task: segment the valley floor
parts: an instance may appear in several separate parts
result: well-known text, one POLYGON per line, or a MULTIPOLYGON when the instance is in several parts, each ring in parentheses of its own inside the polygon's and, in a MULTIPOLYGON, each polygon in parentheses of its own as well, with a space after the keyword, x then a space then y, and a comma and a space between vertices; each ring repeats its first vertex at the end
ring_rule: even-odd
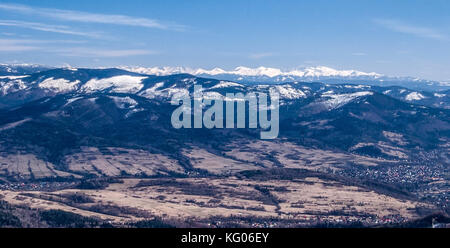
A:
POLYGON ((17 208, 36 209, 40 211, 59 210, 98 220, 116 226, 125 226, 129 223, 157 219, 174 226, 183 227, 231 227, 235 226, 250 227, 290 227, 332 225, 350 226, 354 225, 369 226, 406 222, 420 217, 416 209, 423 208, 433 209, 431 205, 407 199, 399 199, 355 186, 350 186, 337 181, 324 180, 312 175, 292 180, 267 180, 232 177, 204 178, 186 178, 182 179, 166 178, 144 179, 123 179, 102 189, 68 189, 53 191, 21 191, 1 190, 0 194, 3 201, 17 208))

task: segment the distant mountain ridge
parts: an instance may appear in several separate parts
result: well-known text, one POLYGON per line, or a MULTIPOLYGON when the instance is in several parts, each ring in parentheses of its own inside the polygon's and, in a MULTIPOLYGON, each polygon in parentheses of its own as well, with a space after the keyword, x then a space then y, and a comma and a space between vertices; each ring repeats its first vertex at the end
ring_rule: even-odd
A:
POLYGON ((311 77, 330 77, 334 76, 345 77, 380 77, 384 75, 373 72, 369 73, 353 70, 337 70, 323 66, 311 67, 300 70, 282 71, 281 69, 264 67, 252 68, 240 66, 232 70, 226 70, 219 68, 215 68, 210 70, 204 69, 193 69, 185 67, 152 67, 148 68, 142 67, 121 67, 119 68, 141 73, 159 75, 167 75, 181 73, 186 73, 194 75, 216 75, 227 74, 245 76, 264 76, 268 77, 289 76, 293 76, 306 78, 311 77))
POLYGON ((226 70, 219 68, 215 68, 210 70, 204 69, 194 69, 186 67, 133 67, 123 66, 118 68, 138 73, 156 75, 169 75, 182 73, 186 73, 197 76, 206 77, 222 80, 228 80, 240 82, 255 83, 273 83, 292 82, 296 81, 307 82, 342 83, 350 83, 381 86, 400 86, 413 89, 434 91, 439 90, 446 90, 450 89, 450 84, 445 82, 440 82, 410 77, 393 77, 373 72, 363 72, 355 70, 338 70, 324 66, 309 67, 302 69, 298 69, 286 71, 275 68, 264 67, 252 68, 240 66, 232 70, 226 70))
POLYGON ((436 92, 411 89, 399 86, 369 85, 365 82, 348 80, 340 81, 336 79, 332 83, 324 82, 299 82, 295 81, 283 82, 264 82, 256 83, 214 79, 210 77, 202 77, 189 74, 152 75, 114 68, 106 69, 97 69, 55 68, 29 74, 0 76, 0 107, 19 105, 31 101, 46 97, 65 94, 120 93, 133 94, 151 99, 157 98, 166 99, 179 92, 191 92, 195 83, 203 85, 205 97, 215 98, 227 92, 239 92, 246 93, 259 91, 278 92, 283 100, 291 100, 307 98, 316 95, 335 95, 371 91, 377 92, 406 102, 440 108, 450 108, 450 97, 449 90, 436 92))
POLYGON ((34 64, 0 64, 0 76, 15 76, 28 74, 35 73, 47 70, 54 68, 54 67, 47 66, 34 64))
MULTIPOLYGON (((189 74, 194 76, 252 84, 267 83, 310 82, 320 82, 330 84, 357 84, 377 86, 399 86, 415 90, 433 91, 446 91, 450 90, 450 82, 441 82, 411 77, 394 77, 372 72, 363 72, 355 70, 338 70, 323 66, 311 67, 286 71, 275 68, 264 67, 252 68, 240 66, 232 70, 225 70, 220 68, 206 69, 195 69, 187 67, 144 67, 120 66, 115 68, 141 74, 159 76, 167 76, 177 74, 189 74)), ((4 78, 8 76, 22 76, 54 69, 58 69, 54 67, 30 64, 0 64, 0 78, 4 78)), ((69 66, 62 69, 74 69, 69 66)), ((99 69, 108 69, 106 68, 96 68, 99 69)))

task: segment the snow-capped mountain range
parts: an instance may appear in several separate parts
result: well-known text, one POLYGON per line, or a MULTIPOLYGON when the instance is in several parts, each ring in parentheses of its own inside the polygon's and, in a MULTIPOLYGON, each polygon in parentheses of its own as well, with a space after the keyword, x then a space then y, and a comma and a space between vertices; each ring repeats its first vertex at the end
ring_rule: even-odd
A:
POLYGON ((166 67, 162 68, 112 68, 108 69, 46 68, 41 66, 19 65, 7 66, 0 64, 0 106, 12 106, 45 97, 63 94, 88 94, 105 93, 132 94, 150 99, 167 99, 178 93, 192 93, 193 86, 200 84, 204 89, 204 97, 212 99, 222 98, 226 92, 240 92, 244 93, 253 92, 277 92, 283 101, 288 101, 321 96, 328 100, 329 105, 340 105, 341 99, 352 99, 360 93, 377 92, 407 102, 446 109, 450 108, 450 87, 437 82, 401 79, 393 80, 385 80, 385 76, 375 73, 368 73, 350 70, 346 71, 340 71, 325 67, 308 68, 304 70, 284 72, 278 69, 261 67, 255 69, 240 67, 232 71, 226 71, 217 68, 212 70, 177 68, 166 67), (287 79, 291 74, 301 80, 287 79), (228 80, 229 76, 233 76, 236 80, 228 80), (316 79, 307 80, 309 76, 316 79))
POLYGON ((367 85, 360 81, 351 81, 351 83, 338 83, 304 82, 300 81, 256 83, 214 79, 210 77, 200 77, 189 74, 157 75, 149 71, 132 72, 120 69, 92 69, 58 68, 25 75, 14 75, 0 76, 0 106, 14 106, 46 97, 51 97, 63 94, 85 95, 96 94, 131 94, 149 99, 170 99, 173 95, 178 93, 189 94, 193 92, 195 85, 202 85, 204 98, 215 99, 222 99, 227 92, 240 92, 244 94, 251 92, 263 92, 270 93, 275 92, 280 95, 282 103, 304 99, 319 98, 322 105, 333 106, 340 106, 349 99, 355 99, 373 92, 380 93, 406 102, 441 108, 450 108, 450 90, 442 91, 424 91, 396 86, 367 85))
MULTIPOLYGON (((329 84, 341 84, 345 83, 378 86, 399 86, 415 90, 436 91, 445 91, 450 89, 450 82, 440 82, 411 77, 398 77, 385 75, 374 72, 365 72, 354 70, 339 70, 324 66, 310 67, 301 69, 287 70, 283 70, 275 68, 265 67, 252 68, 243 66, 239 66, 232 70, 225 70, 220 68, 206 69, 197 69, 186 67, 144 67, 120 66, 116 68, 144 75, 165 76, 177 74, 188 74, 201 77, 245 83, 257 84, 262 83, 308 82, 321 82, 329 84)), ((12 65, 0 64, 0 76, 21 76, 52 69, 56 67, 52 67, 30 64, 14 64, 12 65)), ((74 69, 69 66, 65 66, 64 69, 74 69)), ((96 68, 99 69, 108 69, 106 68, 96 68)))
POLYGON ((384 75, 373 72, 369 73, 353 70, 338 70, 323 66, 311 67, 300 70, 301 69, 286 71, 282 71, 281 69, 265 67, 252 68, 240 66, 232 70, 226 70, 219 68, 215 68, 210 70, 204 69, 194 69, 186 67, 148 67, 150 68, 142 67, 119 67, 123 69, 139 73, 157 75, 169 75, 173 74, 186 73, 198 76, 203 75, 209 75, 213 76, 222 75, 233 75, 245 77, 267 77, 271 78, 280 77, 292 77, 309 78, 332 77, 369 77, 378 78, 384 75))
POLYGON ((450 87, 450 83, 440 82, 410 77, 397 77, 389 76, 373 72, 365 72, 354 70, 339 70, 324 66, 309 67, 301 69, 287 70, 283 70, 276 68, 264 67, 252 68, 240 66, 232 70, 225 70, 220 68, 206 69, 195 69, 187 67, 139 67, 121 66, 120 69, 143 74, 156 75, 161 76, 185 73, 201 77, 206 77, 221 80, 226 80, 249 83, 274 83, 293 82, 297 81, 302 82, 322 82, 332 84, 350 83, 381 86, 400 86, 420 90, 448 90, 450 87))

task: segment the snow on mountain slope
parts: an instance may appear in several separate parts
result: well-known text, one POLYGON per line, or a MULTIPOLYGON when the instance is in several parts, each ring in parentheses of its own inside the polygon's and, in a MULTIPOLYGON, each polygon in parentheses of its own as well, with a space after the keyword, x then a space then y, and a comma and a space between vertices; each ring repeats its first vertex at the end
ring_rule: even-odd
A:
POLYGON ((421 100, 425 98, 426 97, 421 94, 422 93, 415 92, 411 92, 413 93, 409 93, 405 98, 405 100, 410 101, 417 100, 421 100))
POLYGON ((20 79, 25 78, 30 76, 28 75, 25 75, 21 76, 0 76, 0 79, 8 79, 12 80, 16 79, 20 79))
POLYGON ((70 80, 62 79, 55 79, 52 77, 46 79, 40 83, 39 84, 39 88, 50 90, 54 92, 68 92, 76 89, 80 83, 79 79, 73 82, 68 81, 70 80))
POLYGON ((147 79, 147 77, 132 76, 126 75, 120 75, 122 76, 117 76, 109 78, 99 79, 92 79, 82 86, 82 91, 87 92, 87 93, 92 92, 99 91, 111 88, 112 92, 119 93, 136 93, 142 89, 144 85, 142 83, 143 80, 147 79))
POLYGON ((344 85, 345 88, 356 89, 369 89, 372 87, 368 85, 344 85))
POLYGON ((373 92, 367 91, 363 91, 354 93, 346 94, 340 94, 326 93, 322 94, 322 97, 331 98, 321 103, 324 103, 329 109, 333 109, 338 108, 360 97, 364 96, 373 95, 373 92))
POLYGON ((279 94, 280 98, 290 99, 290 100, 294 99, 305 98, 306 96, 306 94, 301 90, 293 88, 291 85, 279 85, 271 87, 270 87, 269 91, 271 94, 275 93, 279 94))
POLYGON ((138 102, 133 99, 132 98, 127 96, 128 97, 124 97, 108 96, 112 99, 113 99, 117 107, 121 109, 130 109, 135 108, 138 104, 138 102))
MULTIPOLYGON (((293 100, 307 97, 304 91, 296 88, 289 84, 277 85, 265 85, 265 87, 260 85, 245 85, 233 82, 225 81, 219 81, 218 83, 207 81, 202 86, 203 99, 218 99, 227 100, 225 92, 235 93, 239 92, 245 94, 252 92, 256 93, 261 92, 269 94, 278 94, 282 100, 283 99, 293 100)), ((192 94, 192 86, 199 83, 195 80, 186 81, 187 85, 174 84, 169 86, 163 82, 156 83, 152 86, 139 93, 140 96, 152 99, 153 98, 170 98, 176 94, 181 94, 185 95, 192 94)))
POLYGON ((10 79, 3 81, 4 80, 0 80, 0 91, 1 95, 6 95, 6 94, 22 90, 26 88, 26 86, 25 82, 20 79, 10 79))
POLYGON ((174 85, 168 88, 164 88, 162 87, 164 83, 157 83, 152 87, 145 90, 139 93, 140 96, 152 99, 160 97, 163 98, 170 98, 176 94, 186 95, 190 95, 188 89, 184 88, 178 88, 174 85))
POLYGON ((30 118, 25 118, 25 119, 11 123, 6 124, 2 126, 0 126, 0 132, 5 130, 12 129, 23 124, 24 123, 28 122, 29 121, 33 119, 30 118))
POLYGON ((72 103, 77 101, 78 100, 82 99, 82 97, 74 97, 69 99, 68 99, 66 104, 64 105, 66 106, 71 104, 72 103))
POLYGON ((225 88, 232 87, 243 87, 243 85, 241 84, 236 83, 232 82, 221 81, 219 84, 215 85, 209 89, 225 88))

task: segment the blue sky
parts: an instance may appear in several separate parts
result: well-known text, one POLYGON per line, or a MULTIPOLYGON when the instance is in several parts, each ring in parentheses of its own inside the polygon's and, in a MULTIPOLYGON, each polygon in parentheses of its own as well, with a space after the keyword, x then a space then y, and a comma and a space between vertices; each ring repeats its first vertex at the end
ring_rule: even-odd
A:
POLYGON ((231 1, 182 1, 168 0, 162 1, 134 0, 122 1, 104 0, 52 1, 48 0, 32 1, 9 1, 0 0, 0 63, 35 63, 49 65, 69 65, 81 67, 116 66, 120 65, 141 66, 178 66, 231 69, 240 65, 252 67, 262 66, 286 69, 322 65, 340 69, 350 69, 402 76, 416 76, 428 79, 450 81, 450 1, 443 0, 421 1, 414 0, 366 1, 362 0, 346 1, 231 1))

